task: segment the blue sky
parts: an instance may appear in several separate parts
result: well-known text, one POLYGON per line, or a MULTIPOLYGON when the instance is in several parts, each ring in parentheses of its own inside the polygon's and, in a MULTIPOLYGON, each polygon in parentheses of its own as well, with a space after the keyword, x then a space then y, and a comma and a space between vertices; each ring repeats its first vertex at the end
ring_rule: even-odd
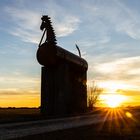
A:
POLYGON ((108 88, 113 83, 112 87, 116 90, 120 89, 125 90, 133 90, 140 91, 140 49, 140 8, 139 10, 140 0, 65 0, 10 0, 1 0, 0 3, 0 60, 1 67, 0 72, 0 97, 28 94, 32 96, 39 96, 40 80, 40 66, 36 60, 36 52, 42 33, 39 28, 41 21, 41 15, 48 15, 51 17, 59 45, 64 48, 77 54, 77 51, 75 47, 75 42, 80 48, 83 56, 88 62, 89 66, 88 75, 88 81, 95 81, 103 87, 108 88))

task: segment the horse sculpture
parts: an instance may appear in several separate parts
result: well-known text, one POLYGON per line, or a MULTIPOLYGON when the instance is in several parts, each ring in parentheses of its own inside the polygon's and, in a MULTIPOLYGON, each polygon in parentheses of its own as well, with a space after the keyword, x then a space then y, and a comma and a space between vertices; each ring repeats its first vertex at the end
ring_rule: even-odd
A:
POLYGON ((53 28, 51 24, 50 17, 46 16, 42 16, 42 23, 40 27, 41 30, 44 30, 43 35, 39 44, 39 47, 37 51, 37 58, 38 62, 42 65, 41 88, 41 113, 50 116, 61 116, 80 113, 85 112, 87 107, 87 91, 86 86, 87 74, 86 74, 88 67, 86 60, 64 49, 57 45, 55 34, 53 28), (42 43, 45 34, 46 34, 46 38, 44 43, 42 43))

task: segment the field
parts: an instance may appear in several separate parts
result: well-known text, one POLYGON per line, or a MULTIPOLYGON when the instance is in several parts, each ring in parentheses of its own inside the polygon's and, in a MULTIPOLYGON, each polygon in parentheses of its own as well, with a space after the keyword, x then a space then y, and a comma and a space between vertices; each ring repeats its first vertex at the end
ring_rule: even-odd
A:
MULTIPOLYGON (((30 139, 39 140, 41 139, 46 140, 44 139, 51 140, 90 140, 94 139, 101 140, 140 140, 140 108, 132 108, 128 107, 130 108, 126 108, 121 111, 119 111, 123 109, 118 109, 118 111, 106 109, 101 109, 104 111, 96 111, 92 113, 102 113, 103 117, 103 121, 102 123, 98 123, 93 125, 76 128, 47 133, 45 134, 41 134, 33 136, 29 136, 21 139, 24 139, 22 140, 30 139), (116 118, 112 120, 109 119, 112 117, 116 118), (118 117, 120 118, 118 120, 117 116, 118 117)), ((40 115, 39 114, 39 109, 31 108, 33 109, 0 109, 0 122, 3 123, 7 123, 7 122, 11 123, 17 121, 27 121, 31 120, 42 119, 40 115)))
POLYGON ((0 123, 9 123, 22 121, 26 121, 39 119, 41 118, 40 114, 40 110, 37 108, 0 108, 0 123))

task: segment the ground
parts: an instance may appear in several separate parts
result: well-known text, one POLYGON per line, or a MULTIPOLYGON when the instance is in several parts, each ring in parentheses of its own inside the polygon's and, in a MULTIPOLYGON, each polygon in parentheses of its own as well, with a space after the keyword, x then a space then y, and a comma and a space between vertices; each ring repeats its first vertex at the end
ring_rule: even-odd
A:
MULTIPOLYGON (((103 117, 103 122, 88 126, 59 131, 36 135, 34 136, 29 136, 21 139, 25 140, 29 139, 40 140, 67 140, 90 140, 94 139, 101 140, 139 140, 140 138, 140 108, 128 107, 130 108, 124 108, 123 111, 119 108, 116 112, 115 110, 117 109, 108 109, 106 108, 97 110, 92 113, 102 113, 103 117), (109 119, 112 117, 116 118, 112 120, 109 119), (120 118, 118 120, 117 116, 118 117, 120 118)), ((3 123, 11 123, 14 121, 28 121, 34 119, 42 119, 39 114, 39 109, 0 109, 0 122, 3 123)))

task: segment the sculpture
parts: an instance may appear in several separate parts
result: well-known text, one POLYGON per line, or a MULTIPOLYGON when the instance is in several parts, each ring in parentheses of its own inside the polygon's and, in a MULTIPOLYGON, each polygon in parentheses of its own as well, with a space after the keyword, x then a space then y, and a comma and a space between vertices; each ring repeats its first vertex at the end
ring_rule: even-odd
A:
POLYGON ((52 116, 64 116, 81 113, 86 111, 87 105, 87 95, 86 86, 87 74, 86 74, 88 67, 86 60, 58 46, 56 40, 55 34, 51 24, 50 17, 46 16, 44 16, 40 19, 42 19, 42 23, 40 27, 41 30, 44 30, 43 35, 39 44, 39 47, 37 51, 37 59, 40 64, 44 66, 42 68, 41 89, 41 113, 45 115, 52 116), (44 43, 42 43, 43 38, 45 34, 46 32, 46 39, 44 43))

